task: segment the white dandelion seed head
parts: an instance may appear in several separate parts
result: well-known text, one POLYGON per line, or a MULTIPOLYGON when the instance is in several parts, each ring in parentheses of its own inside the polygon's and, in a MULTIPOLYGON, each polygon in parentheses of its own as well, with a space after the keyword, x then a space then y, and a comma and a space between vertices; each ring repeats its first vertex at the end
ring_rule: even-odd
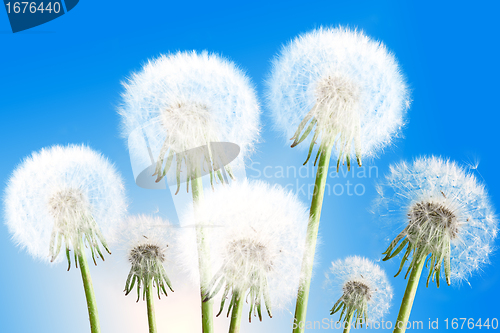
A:
MULTIPOLYGON (((86 233, 101 233, 105 240, 110 242, 116 226, 126 213, 127 208, 122 180, 112 164, 100 154, 83 145, 71 145, 67 146, 53 146, 34 153, 19 165, 8 182, 4 197, 5 222, 16 244, 27 250, 30 255, 43 261, 50 262, 50 252, 51 236, 53 232, 64 235, 67 245, 69 240, 74 241, 86 233)), ((54 261, 59 261, 64 257, 59 255, 54 261)))
POLYGON ((469 276, 488 262, 488 258, 493 248, 493 243, 498 231, 498 221, 484 186, 478 181, 474 175, 454 162, 432 156, 416 158, 413 163, 401 162, 390 167, 390 171, 384 182, 378 185, 378 197, 375 203, 376 211, 392 225, 403 227, 407 237, 411 240, 418 232, 426 234, 425 242, 431 251, 439 251, 445 246, 445 242, 451 243, 451 281, 466 281, 469 276))
POLYGON ((334 290, 335 294, 334 302, 341 297, 346 304, 350 304, 352 301, 362 299, 367 302, 367 316, 369 321, 380 321, 384 315, 388 313, 393 295, 393 290, 384 271, 377 265, 365 258, 357 256, 350 256, 343 260, 338 260, 332 263, 328 280, 330 287, 334 290))
MULTIPOLYGON (((204 52, 198 54, 194 51, 163 55, 147 62, 140 71, 132 74, 129 80, 123 83, 125 90, 122 96, 123 102, 118 111, 122 118, 123 137, 128 138, 133 131, 139 128, 143 128, 154 151, 159 151, 165 142, 175 151, 182 151, 204 145, 208 142, 231 142, 239 145, 244 156, 251 152, 259 134, 259 117, 260 111, 255 92, 247 76, 231 62, 217 55, 204 52)), ((141 144, 131 141, 130 149, 144 149, 141 144)))
MULTIPOLYGON (((336 138, 337 142, 334 156, 340 157, 342 153, 367 157, 374 156, 385 146, 391 143, 400 133, 406 111, 410 104, 408 89, 395 57, 382 43, 371 39, 359 31, 339 28, 320 28, 299 36, 284 47, 274 61, 272 71, 268 81, 267 97, 276 129, 283 133, 287 139, 291 138, 304 118, 309 114, 318 120, 316 132, 320 132, 318 139, 322 142, 333 142, 336 138)), ((311 141, 312 134, 306 141, 305 148, 311 141)))
MULTIPOLYGON (((212 272, 214 276, 221 268, 224 280, 238 291, 247 293, 249 288, 259 283, 259 279, 267 278, 269 295, 273 309, 285 307, 296 294, 300 278, 308 216, 306 207, 291 193, 278 186, 272 186, 260 181, 252 182, 245 181, 233 183, 229 186, 222 187, 207 196, 195 209, 196 214, 186 214, 183 220, 187 225, 203 224, 206 238, 209 244, 212 272)), ((181 255, 180 262, 184 263, 194 282, 199 281, 196 235, 194 228, 185 228, 179 244, 181 255)))

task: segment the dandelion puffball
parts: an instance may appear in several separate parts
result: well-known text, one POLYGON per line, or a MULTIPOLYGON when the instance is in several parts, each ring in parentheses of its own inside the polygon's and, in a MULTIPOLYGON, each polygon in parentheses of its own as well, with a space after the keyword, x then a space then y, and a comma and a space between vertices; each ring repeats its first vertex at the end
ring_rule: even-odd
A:
POLYGON ((142 215, 128 217, 120 228, 117 240, 125 250, 127 258, 131 266, 131 268, 126 281, 125 290, 127 296, 136 285, 137 291, 137 302, 139 299, 142 291, 143 300, 146 297, 146 289, 156 285, 158 298, 163 294, 167 297, 167 288, 173 291, 171 282, 168 277, 164 266, 171 264, 172 252, 174 245, 174 234, 173 229, 169 222, 157 217, 142 215))
POLYGON ((384 315, 388 312, 393 294, 392 288, 388 281, 386 274, 380 267, 368 259, 356 256, 352 256, 342 260, 338 260, 332 263, 330 270, 333 277, 330 282, 337 292, 338 301, 334 305, 331 311, 331 315, 341 310, 341 321, 344 314, 344 321, 362 319, 365 324, 368 321, 380 321, 384 315))
POLYGON ((158 182, 166 174, 175 153, 182 160, 181 152, 202 146, 209 146, 210 142, 230 142, 238 145, 243 156, 251 152, 259 134, 259 118, 260 110, 254 89, 246 75, 231 62, 219 56, 205 52, 198 54, 194 51, 163 55, 147 62, 141 70, 132 74, 129 80, 124 83, 123 104, 118 110, 122 118, 123 136, 129 139, 130 151, 145 149, 139 141, 130 140, 130 135, 134 130, 142 129, 147 136, 149 145, 153 152, 159 152, 156 173, 158 182), (164 170, 162 170, 163 159, 168 155, 164 170))
POLYGON ((9 179, 5 194, 5 220, 14 241, 29 252, 34 257, 47 262, 61 260, 59 253, 61 247, 65 244, 67 258, 69 263, 69 251, 73 250, 76 256, 82 249, 83 240, 90 249, 95 262, 94 256, 104 259, 100 250, 98 240, 109 253, 106 243, 113 233, 113 229, 126 213, 126 205, 123 184, 121 178, 110 162, 100 154, 83 145, 70 145, 45 148, 25 159, 9 179))
POLYGON ((376 205, 380 211, 380 215, 385 216, 391 223, 404 224, 404 229, 391 243, 385 254, 384 261, 394 257, 406 247, 398 274, 403 268, 405 261, 409 260, 408 273, 431 254, 428 260, 429 268, 427 284, 431 278, 438 284, 444 263, 444 276, 448 284, 453 280, 465 280, 476 270, 489 261, 488 257, 492 250, 493 242, 497 235, 498 223, 484 186, 477 181, 476 177, 453 162, 432 156, 418 158, 411 164, 404 162, 391 166, 385 182, 378 185, 379 196, 376 205))
POLYGON ((335 154, 339 162, 343 162, 345 157, 349 168, 351 157, 355 156, 361 166, 361 156, 373 156, 396 137, 404 123, 405 112, 409 105, 408 89, 395 58, 382 43, 372 40, 361 32, 340 28, 321 28, 299 36, 283 48, 274 61, 272 70, 268 82, 268 100, 276 128, 288 138, 294 139, 292 147, 307 139, 310 144, 309 159, 316 140, 320 141, 319 155, 323 150, 335 148, 335 154))
MULTIPOLYGON (((206 300, 212 298, 225 286, 219 315, 223 309, 226 297, 232 292, 230 308, 236 297, 246 297, 250 305, 250 317, 253 309, 261 318, 261 299, 271 316, 271 308, 283 307, 294 297, 299 284, 308 216, 305 206, 291 193, 278 186, 271 186, 263 182, 251 182, 243 181, 233 183, 229 186, 222 187, 207 196, 204 201, 195 206, 195 214, 188 214, 184 220, 186 225, 197 225, 210 230, 206 233, 212 269, 215 274, 205 293, 206 300)), ((181 262, 184 262, 194 281, 198 281, 198 258, 195 233, 194 228, 185 228, 180 242, 181 262)))

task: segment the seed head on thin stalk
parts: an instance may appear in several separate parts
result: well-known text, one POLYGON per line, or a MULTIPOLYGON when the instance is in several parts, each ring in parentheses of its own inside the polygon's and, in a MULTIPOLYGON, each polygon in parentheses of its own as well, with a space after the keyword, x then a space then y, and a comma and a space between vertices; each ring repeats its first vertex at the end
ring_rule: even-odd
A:
POLYGON ((314 164, 326 149, 334 149, 332 156, 337 158, 337 171, 340 163, 346 162, 349 170, 353 157, 361 166, 361 158, 373 156, 396 137, 404 123, 405 112, 410 104, 407 87, 395 58, 382 43, 372 40, 361 32, 340 28, 321 28, 299 36, 283 48, 281 52, 274 60, 274 66, 268 81, 268 100, 276 128, 293 140, 292 148, 305 141, 309 144, 309 152, 305 164, 309 161, 315 144, 319 141, 319 147, 314 164))
MULTIPOLYGON (((230 298, 228 316, 239 297, 243 297, 250 306, 249 313, 249 321, 252 314, 262 320, 262 303, 266 306, 268 316, 272 317, 272 309, 286 306, 296 292, 300 278, 301 262, 304 249, 305 232, 308 220, 306 208, 294 195, 277 186, 273 187, 262 182, 245 182, 232 183, 229 187, 221 188, 207 196, 203 203, 196 206, 196 214, 201 220, 192 215, 185 216, 186 224, 196 224, 211 228, 208 240, 213 269, 216 273, 204 293, 205 301, 213 298, 223 290, 221 304, 218 316, 224 309, 226 299, 230 298)), ((180 243, 181 260, 196 281, 198 271, 195 235, 191 228, 185 228, 180 243)))
POLYGON ((356 256, 348 257, 344 260, 338 260, 332 263, 330 270, 331 275, 327 276, 329 284, 335 289, 340 296, 334 305, 331 310, 331 315, 340 311, 340 320, 347 321, 355 321, 355 326, 369 321, 378 321, 388 312, 393 294, 392 288, 388 281, 386 274, 380 267, 368 259, 356 256))
POLYGON ((82 237, 86 246, 90 249, 94 263, 96 263, 96 257, 104 260, 100 245, 109 252, 106 240, 110 241, 114 228, 127 211, 122 180, 108 160, 98 153, 85 146, 70 145, 65 147, 55 146, 34 153, 23 161, 9 180, 5 195, 5 207, 6 223, 16 243, 27 250, 34 257, 49 262, 57 262, 61 260, 59 255, 61 248, 65 247, 69 270, 71 264, 70 251, 74 251, 76 265, 76 256, 84 250, 80 245, 82 237))
POLYGON ((170 224, 159 217, 155 217, 143 215, 131 216, 125 220, 120 231, 119 241, 125 249, 127 258, 131 266, 126 282, 124 291, 127 296, 132 291, 135 285, 137 290, 137 301, 139 301, 142 292, 143 299, 145 299, 147 286, 156 286, 158 298, 163 294, 167 297, 167 288, 173 292, 172 285, 168 277, 164 266, 169 262, 172 257, 172 252, 174 245, 174 237, 173 230, 170 224))
POLYGON ((397 275, 401 272, 407 261, 409 261, 407 276, 421 260, 425 260, 429 269, 427 285, 431 279, 439 286, 442 271, 448 285, 453 281, 467 280, 471 273, 487 263, 498 228, 498 221, 494 213, 484 186, 478 182, 475 176, 453 162, 432 156, 418 158, 411 164, 404 162, 391 166, 385 182, 378 185, 379 196, 376 202, 376 207, 379 213, 391 221, 404 222, 404 228, 390 244, 386 251, 384 260, 389 260, 401 252, 404 253, 397 275))
MULTIPOLYGON (((123 103, 119 110, 122 120, 123 134, 127 139, 134 130, 142 128, 147 136, 152 150, 158 152, 154 176, 160 181, 166 174, 175 161, 178 187, 180 186, 181 165, 185 163, 188 174, 186 178, 189 182, 191 172, 195 172, 197 167, 208 168, 213 186, 213 179, 224 182, 219 165, 223 152, 214 150, 210 143, 217 142, 230 142, 239 145, 241 155, 246 156, 253 150, 253 146, 259 134, 259 117, 260 111, 255 92, 245 74, 232 63, 214 54, 189 52, 181 52, 174 54, 163 55, 146 63, 141 71, 132 74, 129 80, 124 83, 123 103), (201 154, 192 149, 199 147, 206 147, 201 154)), ((145 149, 139 142, 129 141, 130 150, 145 149)), ((232 177, 231 169, 226 165, 225 170, 232 177)))

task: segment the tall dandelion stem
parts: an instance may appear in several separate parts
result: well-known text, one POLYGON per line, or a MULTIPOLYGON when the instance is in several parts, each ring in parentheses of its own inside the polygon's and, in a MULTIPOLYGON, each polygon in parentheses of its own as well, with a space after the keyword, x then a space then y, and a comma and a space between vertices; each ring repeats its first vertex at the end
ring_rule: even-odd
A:
POLYGON ((306 244, 302 263, 301 276, 302 278, 299 286, 295 314, 295 320, 296 328, 293 329, 293 333, 300 333, 304 332, 309 292, 316 246, 319 225, 326 181, 328 174, 329 163, 332 149, 327 148, 321 151, 316 177, 315 186, 310 211, 310 217, 307 230, 306 244))
MULTIPOLYGON (((145 289, 146 287, 146 291, 147 311, 148 315, 149 333, 155 333, 157 332, 155 316, 153 293, 153 289, 152 282, 151 280, 150 283, 147 283, 145 289)), ((160 288, 159 285, 158 288, 160 288)))
POLYGON ((406 325, 408 321, 413 303, 422 271, 426 260, 423 257, 420 261, 412 271, 409 278, 398 316, 394 331, 394 333, 404 333, 406 330, 406 325))
POLYGON ((231 320, 230 324, 229 333, 237 333, 240 331, 242 314, 244 301, 244 298, 241 293, 237 293, 235 302, 231 315, 231 320))
POLYGON ((351 322, 354 312, 350 312, 347 316, 347 317, 343 324, 344 324, 344 328, 343 333, 349 333, 351 328, 351 322))
MULTIPOLYGON (((206 287, 210 281, 211 275, 209 252, 206 242, 205 232, 202 226, 197 226, 196 231, 198 251, 198 257, 200 276, 201 299, 202 321, 202 333, 214 333, 213 324, 213 301, 210 300, 203 302, 206 287)), ((202 179, 200 175, 200 171, 196 169, 191 180, 192 193, 193 201, 195 205, 203 199, 203 186, 202 179)))
POLYGON ((83 282, 87 303, 88 310, 89 314, 89 319, 92 333, 100 333, 100 327, 97 306, 90 272, 84 250, 83 238, 80 238, 79 243, 79 248, 75 249, 78 253, 77 255, 83 282))

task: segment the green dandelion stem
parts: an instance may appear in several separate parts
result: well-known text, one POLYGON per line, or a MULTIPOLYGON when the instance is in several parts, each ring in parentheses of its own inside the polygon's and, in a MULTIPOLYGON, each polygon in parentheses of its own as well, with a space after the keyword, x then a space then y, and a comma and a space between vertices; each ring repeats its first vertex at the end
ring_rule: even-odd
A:
POLYGON ((355 311, 350 311, 347 315, 343 323, 344 327, 343 333, 349 333, 351 328, 351 323, 354 312, 355 311))
POLYGON ((404 333, 406 330, 406 325, 408 321, 413 303, 422 271, 425 264, 425 258, 423 258, 414 267, 411 272, 402 302, 395 327, 394 333, 404 333))
MULTIPOLYGON (((198 247, 198 253, 200 273, 201 300, 202 318, 202 333, 214 333, 213 322, 213 301, 211 300, 203 301, 205 296, 209 290, 205 290, 211 279, 210 259, 208 256, 208 250, 204 233, 207 231, 201 226, 197 226, 196 230, 198 247)), ((191 183, 193 202, 196 204, 203 199, 203 184, 199 169, 195 168, 193 172, 193 178, 191 179, 191 183)))
POLYGON ((153 286, 151 281, 148 282, 150 283, 146 283, 145 290, 146 290, 147 312, 148 315, 149 333, 155 333, 157 332, 155 316, 154 303, 154 299, 153 286))
POLYGON ((240 331, 242 314, 243 311, 244 297, 238 293, 236 293, 235 297, 235 301, 233 307, 231 315, 231 320, 229 329, 229 333, 237 333, 240 331))
POLYGON ((321 151, 316 177, 315 186, 310 211, 310 218, 307 230, 306 246, 302 263, 302 270, 301 274, 304 278, 299 287, 296 305, 295 316, 295 322, 298 325, 293 329, 293 333, 300 333, 304 332, 309 292, 315 251, 316 247, 319 224, 323 200, 331 153, 331 147, 321 151))
POLYGON ((100 327, 97 306, 91 277, 87 261, 84 250, 83 238, 79 238, 79 248, 75 248, 75 253, 78 252, 77 256, 80 267, 86 298, 89 315, 89 319, 92 333, 100 333, 100 327))

